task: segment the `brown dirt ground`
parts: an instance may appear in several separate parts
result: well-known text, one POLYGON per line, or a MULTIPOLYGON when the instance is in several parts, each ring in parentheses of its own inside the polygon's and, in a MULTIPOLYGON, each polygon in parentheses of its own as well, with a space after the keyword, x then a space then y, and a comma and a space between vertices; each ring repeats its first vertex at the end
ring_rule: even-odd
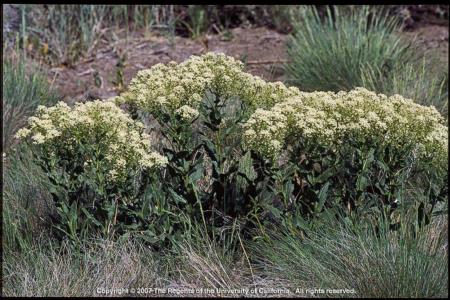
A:
MULTIPOLYGON (((193 40, 188 38, 176 37, 171 39, 160 35, 140 32, 127 39, 120 39, 113 44, 104 41, 104 45, 99 47, 94 55, 71 68, 62 66, 48 69, 49 80, 63 99, 70 103, 89 99, 106 98, 117 95, 120 91, 120 86, 114 83, 119 69, 116 65, 121 57, 126 54, 123 69, 123 85, 127 85, 131 79, 139 70, 148 68, 157 63, 166 63, 172 60, 180 62, 192 55, 199 55, 208 51, 221 52, 247 62, 247 71, 270 81, 284 80, 282 65, 286 60, 286 52, 285 43, 288 36, 263 27, 258 28, 236 28, 231 31, 231 39, 227 39, 222 35, 208 35, 202 39, 193 40)), ((423 49, 437 52, 443 63, 447 66, 448 62, 448 44, 449 32, 447 26, 425 25, 412 31, 401 33, 409 39, 417 35, 416 41, 423 49)))
POLYGON ((250 73, 260 76, 268 80, 282 80, 281 63, 286 59, 284 43, 286 39, 285 35, 263 28, 244 29, 237 28, 232 30, 233 40, 229 41, 220 35, 209 35, 202 39, 194 40, 187 38, 175 37, 172 41, 166 37, 154 34, 145 36, 141 34, 128 40, 120 40, 113 45, 109 45, 99 49, 94 57, 85 60, 71 68, 62 66, 49 69, 49 79, 62 98, 69 102, 95 98, 107 98, 118 94, 120 87, 114 83, 118 69, 117 65, 120 56, 126 55, 123 71, 123 82, 125 86, 139 70, 148 68, 157 63, 166 63, 173 60, 179 62, 186 60, 190 55, 199 55, 208 51, 221 52, 239 59, 247 60, 248 64, 247 69, 250 73), (97 87, 95 82, 97 76, 97 87))
POLYGON ((426 51, 435 52, 439 58, 446 66, 448 65, 449 45, 449 27, 447 26, 434 25, 430 24, 419 27, 412 31, 408 31, 403 33, 406 37, 415 38, 417 43, 422 49, 426 51))

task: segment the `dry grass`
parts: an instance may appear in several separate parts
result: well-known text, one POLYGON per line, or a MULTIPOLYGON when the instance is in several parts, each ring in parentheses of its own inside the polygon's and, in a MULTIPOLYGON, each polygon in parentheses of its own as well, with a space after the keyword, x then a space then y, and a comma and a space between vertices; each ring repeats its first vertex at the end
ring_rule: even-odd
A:
POLYGON ((305 239, 298 236, 287 233, 274 232, 272 241, 254 245, 257 261, 258 271, 270 278, 282 278, 292 290, 296 287, 330 289, 353 289, 353 293, 336 295, 324 294, 325 296, 354 297, 445 297, 448 293, 448 263, 446 231, 445 226, 448 218, 437 219, 430 225, 414 232, 409 225, 398 231, 387 230, 384 224, 364 228, 360 226, 354 227, 348 227, 341 224, 329 224, 307 232, 309 237, 305 239))
POLYGON ((44 246, 31 252, 4 257, 3 272, 3 296, 99 296, 97 289, 130 289, 134 287, 146 287, 150 286, 159 287, 165 286, 163 272, 161 272, 159 264, 151 251, 143 246, 130 241, 123 243, 114 243, 106 241, 92 243, 82 248, 79 252, 67 246, 60 249, 44 246))

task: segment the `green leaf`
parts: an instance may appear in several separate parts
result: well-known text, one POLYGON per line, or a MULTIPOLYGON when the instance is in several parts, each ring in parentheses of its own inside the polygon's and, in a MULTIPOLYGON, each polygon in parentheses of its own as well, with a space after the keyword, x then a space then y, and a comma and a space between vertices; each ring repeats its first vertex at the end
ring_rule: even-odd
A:
POLYGON ((335 175, 335 168, 333 167, 331 167, 329 168, 319 175, 320 176, 315 177, 314 183, 321 183, 325 182, 330 178, 335 175))
POLYGON ((297 215, 293 217, 293 220, 296 227, 306 231, 310 229, 310 223, 309 223, 303 219, 300 215, 297 215))
POLYGON ((151 244, 153 244, 159 241, 158 240, 156 237, 152 237, 145 235, 141 235, 140 238, 141 238, 145 241, 151 244))
POLYGON ((195 182, 203 177, 203 168, 201 166, 197 166, 193 172, 191 172, 189 176, 191 181, 194 182, 195 182))
POLYGON ((90 221, 92 221, 96 226, 100 227, 102 226, 100 222, 93 217, 91 213, 89 213, 83 206, 81 209, 82 211, 90 221))
POLYGON ((356 182, 357 190, 360 191, 364 191, 366 188, 368 184, 368 180, 367 179, 364 175, 360 175, 357 179, 357 184, 356 182))
POLYGON ((384 172, 388 172, 389 171, 389 167, 382 161, 381 160, 377 160, 376 163, 377 166, 381 168, 384 172))
POLYGON ((177 204, 181 203, 186 204, 187 202, 185 198, 179 195, 174 191, 170 187, 169 191, 174 200, 177 204))
POLYGON ((266 204, 265 207, 267 209, 278 219, 281 217, 281 211, 277 208, 269 204, 266 204))
POLYGON ((205 150, 212 161, 213 162, 217 162, 218 160, 218 159, 215 152, 215 148, 214 144, 210 141, 209 140, 205 140, 203 144, 205 150))
POLYGON ((130 233, 128 232, 124 234, 119 237, 118 241, 121 242, 126 242, 124 241, 129 240, 130 236, 130 233))
POLYGON ((330 182, 327 182, 320 190, 318 194, 318 200, 319 200, 316 207, 316 212, 320 212, 322 209, 324 205, 328 195, 328 191, 330 184, 330 182))

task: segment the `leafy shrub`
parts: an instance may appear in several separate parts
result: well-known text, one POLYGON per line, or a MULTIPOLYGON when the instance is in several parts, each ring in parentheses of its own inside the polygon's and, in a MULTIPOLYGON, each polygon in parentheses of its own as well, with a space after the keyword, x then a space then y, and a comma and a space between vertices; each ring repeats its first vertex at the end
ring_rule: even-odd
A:
POLYGON ((394 209, 403 203, 406 184, 414 179, 421 178, 432 209, 436 202, 445 198, 448 154, 447 141, 447 127, 442 116, 433 108, 418 105, 398 95, 389 97, 362 89, 357 89, 349 92, 329 93, 322 92, 306 93, 279 103, 268 110, 257 109, 244 126, 243 140, 248 149, 253 149, 274 161, 278 160, 284 149, 283 159, 292 166, 288 194, 283 197, 296 203, 303 216, 312 216, 326 207, 341 205, 348 213, 357 212, 367 212, 385 206, 394 209))
POLYGON ((257 214, 261 203, 271 200, 269 185, 270 178, 256 171, 259 162, 254 160, 242 149, 241 126, 255 108, 270 106, 281 99, 300 92, 295 88, 290 89, 279 83, 267 83, 259 78, 242 71, 242 63, 222 54, 209 53, 200 57, 192 57, 183 63, 177 64, 173 62, 166 65, 158 64, 147 70, 140 71, 130 84, 128 91, 113 99, 119 104, 127 104, 135 117, 145 117, 149 114, 159 123, 164 154, 168 159, 167 171, 161 181, 172 206, 208 226, 219 227, 226 226, 233 220, 241 220, 243 230, 250 226, 250 216, 257 214))
POLYGON ((366 6, 353 8, 334 6, 325 11, 323 16, 313 7, 303 7, 294 23, 294 32, 288 43, 288 54, 293 61, 285 67, 292 83, 307 91, 347 91, 357 87, 364 87, 370 90, 388 95, 400 94, 424 105, 434 104, 445 116, 448 107, 447 75, 430 71, 436 63, 432 58, 427 56, 421 59, 423 53, 418 48, 413 46, 413 42, 402 38, 397 34, 402 27, 399 20, 389 14, 389 10, 366 6))
POLYGON ((154 169, 164 165, 167 160, 155 152, 150 151, 148 136, 144 131, 143 124, 133 121, 119 108, 114 103, 98 101, 84 103, 76 103, 74 109, 61 102, 52 107, 39 106, 36 116, 29 118, 29 126, 20 130, 16 135, 21 138, 30 137, 35 153, 51 182, 65 191, 67 195, 59 190, 52 191, 59 214, 59 228, 70 237, 76 237, 80 234, 91 233, 92 229, 100 230, 105 235, 111 234, 117 228, 121 232, 120 226, 138 224, 137 218, 127 211, 133 211, 139 205, 138 198, 143 192, 154 169))
POLYGON ((164 181, 173 200, 182 209, 210 224, 223 225, 226 219, 240 217, 247 222, 249 217, 258 224, 262 216, 273 217, 290 216, 298 227, 302 218, 314 217, 327 207, 340 207, 350 214, 370 213, 387 207, 393 211, 403 203, 403 193, 407 184, 420 178, 424 192, 429 198, 426 209, 427 215, 431 213, 436 203, 446 195, 447 128, 441 115, 433 108, 420 106, 398 95, 390 97, 359 89, 346 93, 304 93, 295 88, 288 88, 280 83, 268 83, 244 72, 240 63, 223 55, 210 53, 200 57, 192 57, 181 64, 157 65, 148 70, 141 71, 131 82, 129 90, 115 99, 118 104, 127 104, 135 117, 151 115, 159 122, 164 140, 164 155, 170 159, 164 181), (244 157, 248 158, 246 173, 242 172, 244 157), (214 211, 223 216, 216 222, 214 211), (277 159, 281 163, 280 168, 272 164, 277 159), (253 152, 244 155, 248 149, 253 152))
POLYGON ((186 215, 214 231, 221 231, 235 221, 244 230, 288 216, 282 222, 300 226, 303 218, 316 217, 326 207, 338 207, 350 214, 371 212, 387 207, 393 212, 403 201, 405 185, 413 180, 421 181, 421 187, 429 200, 424 208, 427 216, 446 193, 447 129, 440 114, 433 108, 420 106, 398 95, 388 97, 360 89, 346 93, 304 93, 294 87, 288 88, 281 83, 268 83, 243 71, 242 63, 222 54, 209 53, 200 57, 193 57, 182 63, 159 64, 137 74, 126 92, 106 102, 97 101, 76 105, 74 110, 62 103, 52 108, 39 107, 37 116, 29 119, 30 126, 20 131, 17 136, 30 136, 49 176, 56 185, 68 191, 68 204, 60 200, 66 197, 55 192, 62 222, 68 226, 63 230, 71 236, 88 231, 86 226, 95 227, 105 234, 113 232, 113 225, 119 225, 118 232, 125 233, 127 228, 146 228, 150 242, 171 240, 183 233, 185 222, 176 215, 186 215), (155 118, 159 127, 159 146, 164 156, 147 151, 148 136, 141 122, 134 121, 115 104, 126 104, 134 119, 155 118), (154 168, 164 164, 166 168, 156 181, 154 168), (280 166, 273 164, 278 159, 280 166))

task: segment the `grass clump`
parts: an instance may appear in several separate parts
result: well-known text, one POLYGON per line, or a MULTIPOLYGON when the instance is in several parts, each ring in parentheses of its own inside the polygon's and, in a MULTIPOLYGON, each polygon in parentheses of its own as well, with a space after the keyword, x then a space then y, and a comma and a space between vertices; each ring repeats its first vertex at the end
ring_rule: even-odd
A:
POLYGON ((7 152, 9 148, 14 142, 13 136, 15 132, 26 124, 26 120, 34 111, 38 105, 51 105, 56 103, 56 96, 49 87, 46 77, 37 67, 32 65, 31 71, 28 67, 27 62, 23 57, 17 57, 3 56, 3 91, 2 95, 3 99, 3 136, 2 140, 3 144, 3 152, 7 152))
POLYGON ((445 73, 437 74, 433 69, 439 63, 434 59, 429 60, 425 57, 420 61, 412 63, 411 62, 400 65, 393 71, 389 80, 380 80, 383 76, 380 72, 380 68, 371 69, 367 69, 362 76, 363 82, 363 86, 367 86, 373 90, 382 91, 388 94, 400 94, 407 98, 412 99, 417 103, 428 106, 434 106, 447 120, 448 116, 448 68, 445 73))
POLYGON ((270 277, 278 277, 284 279, 292 289, 303 288, 304 293, 309 293, 305 290, 312 287, 324 289, 326 294, 328 289, 348 289, 340 294, 327 294, 326 296, 363 297, 446 297, 448 291, 447 242, 445 236, 446 219, 441 219, 429 226, 414 230, 410 222, 396 231, 390 230, 388 224, 383 222, 368 224, 361 223, 355 226, 350 224, 322 221, 317 225, 297 234, 272 232, 272 240, 254 244, 252 248, 256 252, 258 270, 270 277))
POLYGON ((421 104, 427 105, 431 104, 437 107, 442 113, 446 114, 448 102, 447 81, 447 74, 429 72, 436 63, 432 59, 426 58, 420 50, 414 46, 414 42, 399 36, 402 26, 401 22, 394 17, 389 15, 388 10, 376 9, 366 6, 351 8, 334 6, 325 11, 322 17, 318 10, 312 7, 302 9, 294 22, 294 31, 288 42, 288 54, 292 61, 286 68, 290 81, 305 91, 338 91, 343 90, 347 91, 356 87, 364 87, 370 90, 390 95, 399 94, 412 99, 421 104))
POLYGON ((35 162, 29 147, 21 144, 16 145, 14 135, 18 129, 25 125, 27 119, 36 109, 40 105, 50 105, 56 102, 56 96, 51 90, 44 74, 33 64, 30 69, 25 59, 21 56, 15 57, 4 55, 3 60, 3 128, 3 183, 2 187, 3 213, 3 251, 26 249, 30 244, 36 234, 40 231, 50 210, 49 202, 51 198, 49 191, 52 185, 44 173, 35 162))
POLYGON ((315 8, 307 7, 300 11, 299 19, 294 26, 294 33, 288 43, 288 53, 293 62, 285 67, 293 83, 309 91, 319 90, 330 91, 348 90, 362 85, 362 76, 365 68, 378 67, 392 68, 396 64, 400 64, 415 56, 410 44, 393 35, 402 27, 394 18, 389 18, 386 12, 372 10, 366 6, 362 7, 353 9, 350 13, 341 7, 328 8, 323 19, 315 8))
POLYGON ((52 184, 40 167, 36 164, 29 148, 21 144, 12 154, 7 156, 3 163, 3 188, 2 192, 3 208, 3 252, 13 251, 27 250, 39 234, 40 231, 47 230, 46 225, 53 209, 51 196, 49 192, 52 188, 52 184))
POLYGON ((197 287, 199 286, 210 289, 236 289, 245 286, 249 286, 252 282, 251 273, 248 262, 245 260, 245 256, 239 243, 239 232, 234 228, 230 228, 222 231, 222 236, 211 237, 201 224, 192 223, 191 227, 187 230, 188 232, 183 239, 179 241, 172 251, 173 256, 172 274, 176 279, 177 285, 185 287, 197 287))
POLYGON ((82 58, 94 54, 100 43, 105 42, 109 43, 113 42, 121 32, 118 28, 123 28, 127 39, 130 30, 157 28, 161 27, 165 30, 175 18, 174 13, 174 6, 168 5, 118 5, 114 6, 108 5, 21 5, 17 7, 21 16, 20 35, 22 48, 43 59, 51 65, 74 65, 82 58))
POLYGON ((106 240, 85 241, 77 248, 67 245, 57 246, 49 239, 37 242, 31 251, 24 252, 17 255, 3 256, 3 296, 12 296, 116 296, 121 294, 111 294, 112 290, 121 291, 123 297, 127 295, 132 288, 147 287, 147 286, 162 287, 166 286, 164 273, 155 257, 155 253, 142 245, 133 241, 119 242, 113 242, 106 240), (106 294, 107 289, 110 293, 106 294))

